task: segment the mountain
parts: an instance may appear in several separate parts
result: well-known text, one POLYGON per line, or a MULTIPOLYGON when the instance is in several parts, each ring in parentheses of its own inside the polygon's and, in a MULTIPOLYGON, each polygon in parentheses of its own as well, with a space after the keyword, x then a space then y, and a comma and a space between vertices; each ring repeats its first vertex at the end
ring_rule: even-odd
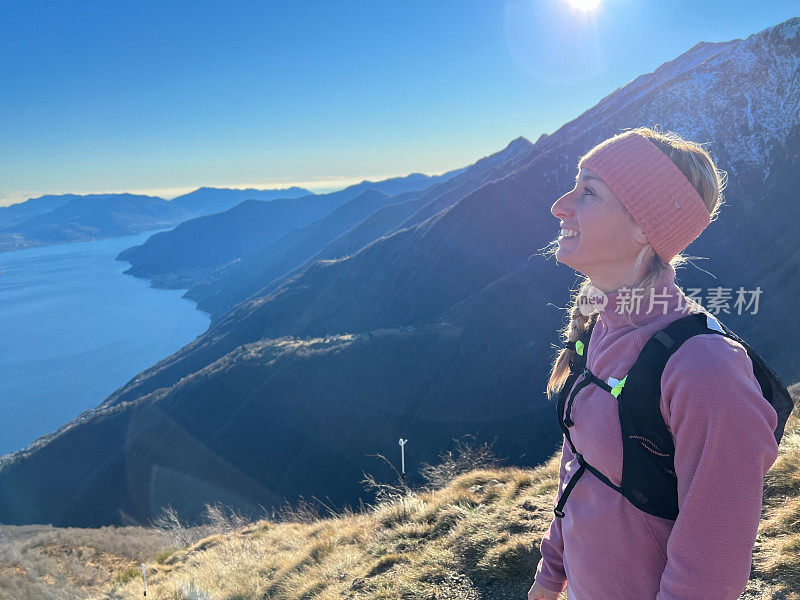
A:
POLYGON ((292 228, 309 222, 329 213, 342 201, 341 196, 331 195, 310 195, 299 198, 266 201, 248 200, 222 212, 186 220, 173 229, 153 234, 142 244, 128 248, 119 253, 117 260, 130 262, 131 266, 123 273, 153 278, 155 287, 186 287, 198 277, 203 277, 206 272, 257 248, 264 243, 276 239, 292 228))
POLYGON ((396 195, 407 192, 420 191, 448 180, 460 173, 465 169, 461 168, 445 172, 439 175, 428 175, 417 172, 404 176, 391 178, 374 182, 369 180, 363 180, 354 187, 360 192, 369 189, 374 189, 382 192, 390 196, 396 195))
POLYGON ((202 188, 169 201, 157 197, 131 194, 104 194, 44 196, 6 207, 0 208, 0 251, 66 242, 85 241, 136 234, 145 231, 172 226, 191 218, 227 209, 248 198, 272 199, 277 198, 291 198, 310 194, 307 189, 294 187, 283 190, 246 190, 202 188))
POLYGON ((536 466, 561 443, 561 435, 543 391, 575 273, 537 254, 556 237, 558 221, 548 212, 553 201, 573 185, 578 158, 595 144, 627 127, 656 123, 691 140, 713 140, 712 154, 730 176, 722 214, 686 252, 709 258, 703 269, 679 270, 678 283, 705 306, 711 304, 693 288, 762 289, 759 311, 714 312, 758 351, 787 383, 800 379, 792 342, 800 333, 797 307, 800 254, 795 247, 800 207, 795 200, 800 152, 800 17, 734 42, 698 45, 682 56, 622 88, 534 145, 528 160, 502 177, 451 193, 459 197, 425 218, 374 240, 343 258, 318 260, 268 293, 251 297, 218 318, 204 334, 127 382, 97 407, 0 461, 0 522, 90 526, 148 520, 168 502, 192 519, 206 502, 217 500, 245 509, 274 506, 301 493, 327 497, 332 507, 358 499, 361 475, 374 464, 370 454, 396 452, 398 436, 414 440, 412 461, 431 462, 453 437, 473 433, 479 441, 497 439, 496 450, 518 466, 536 466))
POLYGON ((455 202, 465 193, 479 187, 485 182, 504 176, 531 158, 533 145, 521 136, 513 141, 502 151, 481 159, 450 178, 424 190, 383 197, 379 203, 374 196, 359 195, 325 217, 304 227, 296 228, 274 242, 240 259, 227 264, 210 273, 207 279, 187 291, 184 296, 197 302, 200 309, 219 317, 238 303, 254 295, 264 295, 290 277, 295 276, 318 260, 342 258, 383 236, 420 220, 419 213, 428 214, 431 204, 441 209, 455 202))
POLYGON ((393 178, 378 182, 364 181, 333 193, 305 196, 291 200, 249 201, 238 205, 229 210, 185 222, 173 230, 155 234, 143 244, 124 250, 116 259, 131 262, 131 267, 124 273, 152 279, 153 287, 185 288, 204 280, 213 270, 253 252, 279 238, 293 228, 302 226, 327 215, 343 204, 370 189, 388 194, 421 189, 451 176, 451 172, 432 177, 417 173, 404 177, 393 178))
POLYGON ((65 204, 59 205, 54 201, 55 208, 46 212, 39 212, 33 216, 0 231, 0 251, 68 242, 85 241, 110 237, 130 235, 175 224, 192 216, 179 207, 170 205, 166 200, 150 196, 127 194, 72 196, 65 204))
POLYGON ((19 223, 23 222, 33 217, 53 210, 68 203, 72 199, 81 197, 73 194, 64 194, 62 195, 47 195, 16 203, 9 206, 0 207, 0 229, 8 229, 19 223))
POLYGON ((189 193, 173 198, 169 203, 182 208, 196 216, 210 214, 224 211, 246 200, 258 200, 262 201, 297 198, 312 195, 311 191, 295 186, 283 189, 257 189, 251 188, 241 189, 202 187, 189 193))

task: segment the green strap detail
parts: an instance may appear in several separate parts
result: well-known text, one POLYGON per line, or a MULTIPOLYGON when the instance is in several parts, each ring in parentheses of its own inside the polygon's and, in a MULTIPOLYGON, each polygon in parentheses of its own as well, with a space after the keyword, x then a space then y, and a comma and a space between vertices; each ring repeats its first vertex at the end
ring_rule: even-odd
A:
POLYGON ((618 397, 624 386, 625 382, 627 378, 627 375, 612 388, 611 393, 614 397, 618 397))
POLYGON ((584 345, 582 341, 578 340, 575 343, 575 348, 577 353, 582 356, 583 355, 584 345))

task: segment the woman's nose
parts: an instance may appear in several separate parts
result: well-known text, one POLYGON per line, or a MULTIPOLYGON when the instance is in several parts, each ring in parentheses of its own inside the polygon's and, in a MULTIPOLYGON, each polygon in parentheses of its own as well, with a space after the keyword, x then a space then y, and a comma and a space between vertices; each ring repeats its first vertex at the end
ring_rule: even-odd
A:
POLYGON ((551 213, 557 218, 564 220, 564 218, 569 216, 573 209, 571 201, 572 190, 563 195, 558 199, 554 203, 551 207, 551 213))

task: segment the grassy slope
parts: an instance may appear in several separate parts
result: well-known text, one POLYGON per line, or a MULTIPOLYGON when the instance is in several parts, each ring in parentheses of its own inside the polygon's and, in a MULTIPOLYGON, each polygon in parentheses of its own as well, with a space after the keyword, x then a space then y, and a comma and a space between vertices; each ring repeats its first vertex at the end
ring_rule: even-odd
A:
MULTIPOLYGON (((148 598, 178 600, 209 598, 230 600, 259 599, 409 598, 524 599, 539 559, 538 544, 550 524, 560 456, 558 451, 545 464, 533 469, 503 468, 472 471, 459 476, 443 488, 429 493, 418 492, 401 501, 380 503, 368 510, 303 522, 276 522, 261 520, 229 533, 211 535, 178 550, 168 548, 154 530, 147 535, 125 531, 142 528, 54 529, 35 543, 19 535, 13 555, 6 548, 0 570, 0 588, 15 598, 33 597, 21 590, 36 591, 35 597, 123 599, 143 597, 139 562, 148 562, 148 598), (87 578, 86 562, 106 566, 87 578), (27 585, 12 586, 13 577, 26 579, 27 585)), ((787 424, 778 459, 765 479, 765 499, 750 581, 742 599, 773 598, 800 600, 800 420, 794 413, 787 424)), ((6 544, 21 528, 3 528, 6 544)), ((791 388, 796 401, 800 396, 800 383, 791 388)))
MULTIPOLYGON (((176 599, 201 598, 247 599, 422 598, 525 598, 539 558, 538 545, 551 520, 560 452, 536 469, 505 468, 473 471, 459 476, 442 490, 417 494, 400 502, 379 504, 367 512, 345 514, 309 523, 275 523, 263 520, 226 535, 213 535, 170 555, 149 569, 148 597, 176 599)), ((800 420, 794 413, 788 422, 779 457, 765 479, 765 500, 750 582, 742 598, 776 598, 800 600, 800 420)), ((102 598, 142 597, 141 578, 105 589, 102 598)), ((791 387, 796 401, 800 395, 800 383, 791 387)))

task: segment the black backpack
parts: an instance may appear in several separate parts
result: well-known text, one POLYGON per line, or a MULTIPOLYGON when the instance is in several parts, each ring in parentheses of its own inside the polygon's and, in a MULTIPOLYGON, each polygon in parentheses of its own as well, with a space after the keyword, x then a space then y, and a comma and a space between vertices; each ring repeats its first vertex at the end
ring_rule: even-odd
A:
POLYGON ((588 344, 596 319, 592 319, 588 329, 577 341, 567 343, 566 347, 575 350, 576 354, 570 362, 570 374, 558 396, 558 417, 560 426, 580 465, 568 482, 554 510, 557 519, 564 516, 563 508, 572 489, 585 470, 590 471, 604 483, 623 495, 637 508, 655 516, 675 520, 678 514, 677 478, 674 468, 674 441, 660 412, 661 376, 669 357, 690 337, 701 334, 720 334, 735 340, 744 346, 752 362, 754 374, 760 385, 763 396, 775 409, 778 417, 775 438, 780 443, 786 421, 795 406, 787 388, 775 372, 751 347, 711 314, 702 310, 679 318, 652 336, 645 345, 627 375, 613 387, 597 377, 586 368, 588 344), (617 397, 623 444, 623 467, 621 485, 617 486, 585 460, 572 443, 568 428, 575 424, 570 418, 572 403, 577 393, 588 384, 595 384, 617 397), (582 380, 570 391, 580 376, 582 380))

